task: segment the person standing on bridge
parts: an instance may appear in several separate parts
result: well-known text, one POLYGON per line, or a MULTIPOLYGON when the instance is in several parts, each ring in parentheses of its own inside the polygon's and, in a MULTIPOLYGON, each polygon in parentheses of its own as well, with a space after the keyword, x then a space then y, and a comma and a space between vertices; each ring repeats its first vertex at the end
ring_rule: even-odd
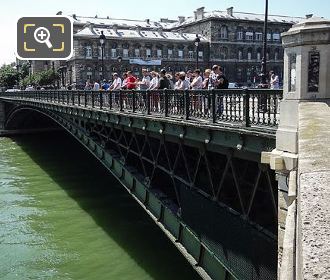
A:
POLYGON ((93 91, 99 91, 100 89, 100 85, 98 81, 96 81, 94 82, 93 91))

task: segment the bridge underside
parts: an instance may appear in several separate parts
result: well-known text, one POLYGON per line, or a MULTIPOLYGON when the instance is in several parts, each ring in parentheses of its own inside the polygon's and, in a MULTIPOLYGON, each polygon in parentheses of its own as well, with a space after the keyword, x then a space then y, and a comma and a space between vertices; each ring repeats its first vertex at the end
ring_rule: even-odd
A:
MULTIPOLYGON (((100 160, 120 181, 174 242, 204 278, 221 279, 276 279, 277 261, 277 189, 274 172, 265 165, 259 163, 260 154, 247 149, 233 149, 237 144, 225 145, 226 141, 218 142, 212 141, 215 137, 208 137, 185 127, 175 126, 170 130, 167 125, 157 122, 149 123, 129 117, 110 114, 105 116, 81 109, 74 110, 69 108, 21 105, 16 107, 9 105, 5 126, 6 130, 41 127, 54 127, 54 122, 66 129, 100 160)), ((243 140, 246 144, 254 138, 243 140)))

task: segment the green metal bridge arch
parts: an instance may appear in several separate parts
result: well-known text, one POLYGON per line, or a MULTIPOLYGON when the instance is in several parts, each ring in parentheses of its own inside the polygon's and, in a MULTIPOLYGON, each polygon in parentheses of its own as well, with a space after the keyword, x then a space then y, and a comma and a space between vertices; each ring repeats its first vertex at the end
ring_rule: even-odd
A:
POLYGON ((277 266, 277 205, 275 175, 266 165, 260 164, 260 152, 266 150, 270 150, 275 144, 274 135, 257 130, 249 131, 244 129, 195 125, 180 121, 171 121, 161 118, 148 118, 120 112, 106 111, 88 107, 82 107, 43 100, 8 97, 2 99, 8 108, 6 117, 5 128, 19 128, 18 123, 31 114, 40 114, 52 120, 71 134, 103 164, 122 184, 160 227, 204 279, 275 279, 277 266))

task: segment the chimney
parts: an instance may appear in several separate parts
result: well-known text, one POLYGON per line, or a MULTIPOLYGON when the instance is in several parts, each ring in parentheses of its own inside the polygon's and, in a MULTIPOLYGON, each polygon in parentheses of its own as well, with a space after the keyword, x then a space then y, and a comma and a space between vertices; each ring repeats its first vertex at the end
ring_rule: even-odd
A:
POLYGON ((313 14, 307 14, 305 15, 306 19, 310 19, 309 18, 313 17, 313 14))
POLYGON ((136 30, 140 35, 141 31, 141 26, 140 25, 136 25, 136 30))
POLYGON ((95 25, 92 23, 88 22, 88 27, 92 33, 94 33, 94 29, 95 25))
POLYGON ((233 14, 233 7, 229 7, 228 9, 227 7, 227 15, 231 16, 232 18, 233 14))
POLYGON ((204 11, 205 7, 201 7, 197 9, 195 13, 194 11, 195 15, 195 20, 200 20, 204 18, 204 11))
POLYGON ((118 31, 118 26, 119 25, 115 24, 112 26, 112 28, 116 34, 118 31))
POLYGON ((97 14, 96 16, 95 14, 95 18, 98 18, 97 14))
POLYGON ((146 22, 149 26, 150 22, 150 19, 145 19, 146 22))
POLYGON ((107 15, 107 19, 110 19, 109 15, 108 17, 107 15))
POLYGON ((184 22, 185 21, 185 17, 183 16, 178 16, 178 19, 180 24, 184 22))

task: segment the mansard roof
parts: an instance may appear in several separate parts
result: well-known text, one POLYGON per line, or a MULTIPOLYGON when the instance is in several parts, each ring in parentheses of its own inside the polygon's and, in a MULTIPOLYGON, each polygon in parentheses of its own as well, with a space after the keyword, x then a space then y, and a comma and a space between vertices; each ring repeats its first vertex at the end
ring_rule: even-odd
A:
MULTIPOLYGON (((193 33, 177 32, 172 32, 157 30, 149 30, 127 29, 121 29, 105 28, 97 27, 90 25, 85 27, 81 30, 74 34, 74 37, 98 38, 102 30, 107 39, 116 38, 139 39, 151 40, 154 39, 158 41, 160 40, 173 41, 182 41, 194 43, 193 42, 197 35, 193 33)), ((199 36, 201 42, 209 42, 206 38, 200 35, 199 36)))

